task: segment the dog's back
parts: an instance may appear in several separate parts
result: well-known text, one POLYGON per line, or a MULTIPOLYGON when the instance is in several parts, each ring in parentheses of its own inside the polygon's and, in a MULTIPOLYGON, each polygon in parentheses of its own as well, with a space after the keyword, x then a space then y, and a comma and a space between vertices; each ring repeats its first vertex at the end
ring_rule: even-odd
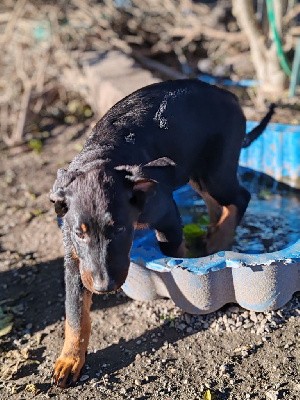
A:
POLYGON ((245 119, 235 95, 223 89, 195 80, 179 80, 154 84, 143 88, 131 94, 111 108, 103 118, 98 122, 86 144, 84 150, 104 146, 102 157, 113 158, 116 163, 138 164, 148 162, 156 158, 167 156, 179 164, 194 164, 199 154, 208 151, 211 143, 216 147, 216 143, 223 144, 223 139, 230 142, 230 137, 234 136, 233 142, 240 148, 245 132, 245 119))

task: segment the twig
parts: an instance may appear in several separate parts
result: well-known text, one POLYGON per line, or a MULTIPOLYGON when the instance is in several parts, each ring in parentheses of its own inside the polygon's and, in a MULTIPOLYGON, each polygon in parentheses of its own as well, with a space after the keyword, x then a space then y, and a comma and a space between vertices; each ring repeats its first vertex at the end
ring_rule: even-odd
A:
POLYGON ((18 0, 16 4, 15 5, 13 12, 6 26, 3 34, 0 38, 0 43, 6 43, 9 37, 10 39, 17 21, 24 11, 25 6, 27 0, 18 0))
POLYGON ((284 24, 288 25, 299 13, 300 15, 300 4, 296 4, 295 6, 291 8, 285 16, 283 16, 283 24, 284 24))
POLYGON ((9 146, 22 142, 25 123, 26 122, 26 118, 32 87, 31 81, 25 85, 23 94, 17 123, 13 132, 11 136, 9 138, 7 134, 3 136, 3 139, 5 143, 9 146))
POLYGON ((137 52, 133 52, 132 55, 135 59, 137 61, 151 70, 154 70, 170 78, 175 79, 184 79, 188 76, 182 73, 178 72, 170 67, 167 66, 157 61, 155 61, 149 58, 136 53, 137 52))
POLYGON ((237 42, 242 42, 247 38, 243 32, 229 32, 215 29, 208 26, 201 25, 193 29, 187 28, 175 28, 170 32, 173 37, 183 37, 182 41, 182 45, 186 45, 197 37, 202 35, 207 37, 221 40, 225 40, 232 43, 237 42))

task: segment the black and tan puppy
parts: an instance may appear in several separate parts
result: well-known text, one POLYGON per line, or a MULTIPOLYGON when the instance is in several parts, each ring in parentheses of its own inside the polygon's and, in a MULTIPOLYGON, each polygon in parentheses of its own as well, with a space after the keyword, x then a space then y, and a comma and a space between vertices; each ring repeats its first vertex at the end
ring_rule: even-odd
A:
POLYGON ((246 120, 236 97, 229 92, 195 80, 181 80, 155 84, 138 90, 118 103, 98 122, 80 154, 71 162, 67 170, 60 170, 50 196, 58 215, 63 217, 63 229, 65 253, 66 311, 65 342, 62 352, 55 365, 53 377, 56 384, 64 387, 76 381, 84 364, 91 329, 89 313, 93 293, 102 293, 118 289, 126 281, 130 260, 129 256, 135 228, 146 225, 155 230, 162 253, 171 256, 184 257, 184 249, 180 216, 171 192, 189 181, 206 202, 210 218, 210 227, 206 242, 207 254, 228 248, 232 242, 235 230, 247 207, 251 195, 238 182, 237 169, 240 150, 251 143, 265 128, 273 113, 273 106, 258 127, 245 137, 246 120))

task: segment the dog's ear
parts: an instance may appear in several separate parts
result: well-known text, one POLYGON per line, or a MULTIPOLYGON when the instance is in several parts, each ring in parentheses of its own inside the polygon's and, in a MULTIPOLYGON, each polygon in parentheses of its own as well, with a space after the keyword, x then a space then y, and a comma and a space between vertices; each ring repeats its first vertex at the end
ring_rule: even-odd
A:
POLYGON ((155 193, 155 189, 157 184, 160 173, 161 168, 174 167, 175 163, 170 159, 166 157, 164 157, 152 161, 144 165, 121 165, 114 168, 118 171, 123 171, 126 173, 125 177, 128 181, 132 183, 132 196, 130 202, 140 208, 142 208, 148 198, 155 193))
POLYGON ((49 195, 50 201, 54 203, 55 211, 58 217, 63 217, 68 210, 66 198, 65 188, 78 176, 73 173, 69 173, 66 169, 59 169, 57 172, 57 178, 49 195))
POLYGON ((152 161, 144 165, 124 165, 116 166, 114 169, 118 171, 124 171, 128 173, 125 176, 126 179, 134 183, 133 190, 140 190, 144 192, 148 192, 152 190, 158 181, 155 177, 159 177, 159 172, 162 168, 166 169, 170 167, 170 173, 173 173, 175 164, 176 163, 167 157, 163 157, 152 161))
POLYGON ((135 192, 139 191, 150 194, 154 189, 157 183, 157 181, 151 179, 143 178, 138 178, 134 181, 133 182, 133 191, 135 192))
POLYGON ((169 167, 173 167, 176 165, 174 161, 167 157, 161 157, 163 158, 159 158, 148 163, 143 166, 143 170, 145 168, 154 168, 169 167))
POLYGON ((125 177, 131 188, 131 192, 130 203, 136 207, 142 209, 145 203, 147 198, 155 193, 155 188, 157 183, 158 182, 154 180, 143 175, 143 171, 141 166, 135 165, 132 166, 128 165, 115 166, 115 170, 122 171, 126 173, 125 177))
POLYGON ((86 160, 86 164, 83 164, 80 168, 65 170, 67 169, 59 169, 57 172, 57 178, 51 191, 50 192, 50 201, 54 202, 55 211, 59 217, 63 217, 68 210, 67 202, 66 197, 66 189, 77 177, 82 176, 87 173, 95 169, 101 168, 107 160, 96 159, 92 159, 90 154, 90 160, 88 157, 86 160))
POLYGON ((52 190, 50 193, 50 201, 54 203, 54 205, 55 211, 58 217, 63 217, 66 213, 68 210, 65 194, 65 191, 62 189, 64 188, 58 188, 58 189, 54 191, 52 190))
POLYGON ((176 165, 174 161, 166 157, 163 157, 152 161, 144 165, 122 165, 114 167, 115 170, 128 172, 129 174, 125 176, 128 180, 132 181, 136 181, 140 178, 150 178, 150 180, 154 180, 151 175, 155 174, 155 170, 156 172, 162 168, 173 167, 176 165))
POLYGON ((143 175, 144 175, 154 180, 156 180, 162 183, 166 186, 173 186, 176 180, 176 171, 175 167, 176 165, 174 161, 167 157, 163 157, 152 161, 146 164, 142 167, 143 175))
POLYGON ((141 166, 137 165, 121 165, 114 168, 114 169, 118 171, 123 171, 126 173, 125 177, 131 184, 132 182, 132 187, 133 191, 140 191, 146 193, 151 191, 155 186, 157 182, 157 181, 147 177, 143 174, 143 170, 141 166))
POLYGON ((148 198, 155 194, 155 190, 157 183, 158 182, 154 180, 141 177, 135 177, 137 178, 131 182, 133 182, 132 195, 130 199, 130 203, 140 209, 142 209, 146 202, 148 198))

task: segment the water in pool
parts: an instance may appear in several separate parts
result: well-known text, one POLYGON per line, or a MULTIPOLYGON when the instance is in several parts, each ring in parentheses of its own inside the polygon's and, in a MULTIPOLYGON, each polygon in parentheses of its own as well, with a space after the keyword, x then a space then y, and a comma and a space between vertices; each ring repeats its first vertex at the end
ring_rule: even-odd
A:
MULTIPOLYGON (((253 183, 243 182, 243 185, 247 187, 252 193, 252 197, 243 219, 237 229, 235 240, 233 244, 232 250, 243 253, 255 254, 278 251, 296 242, 300 237, 300 193, 289 190, 280 190, 264 185, 257 185, 253 188, 253 183)), ((184 188, 175 194, 175 199, 180 206, 180 211, 184 228, 186 239, 189 244, 190 252, 189 257, 195 257, 203 255, 203 245, 200 237, 205 234, 207 226, 206 208, 204 202, 191 190, 184 188)))

